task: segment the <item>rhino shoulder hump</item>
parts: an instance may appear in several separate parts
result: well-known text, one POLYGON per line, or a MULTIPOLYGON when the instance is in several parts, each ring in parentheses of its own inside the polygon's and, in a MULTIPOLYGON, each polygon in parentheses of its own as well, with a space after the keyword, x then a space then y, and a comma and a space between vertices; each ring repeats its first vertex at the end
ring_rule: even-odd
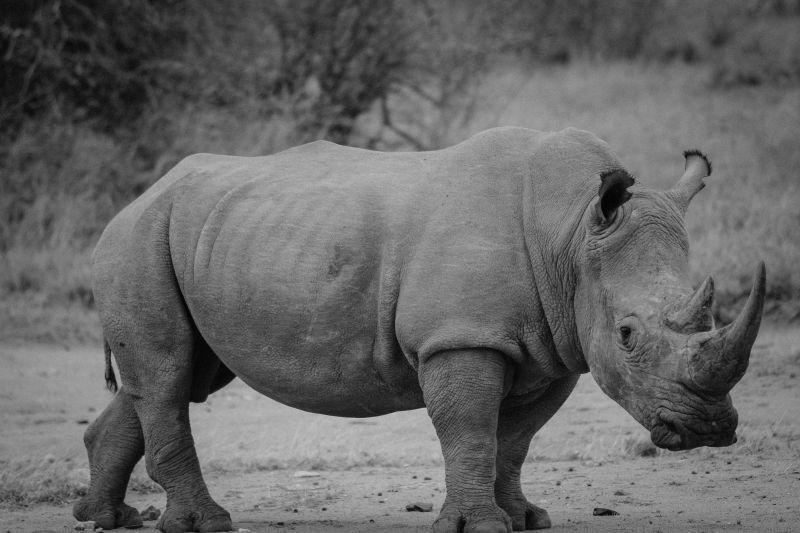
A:
POLYGON ((164 176, 165 178, 172 175, 183 175, 209 166, 221 159, 231 158, 229 156, 207 153, 194 153, 186 156, 182 159, 164 176))
POLYGON ((567 141, 598 148, 605 150, 609 150, 608 144, 594 133, 584 130, 572 127, 569 127, 553 134, 554 137, 560 140, 562 139, 567 141))

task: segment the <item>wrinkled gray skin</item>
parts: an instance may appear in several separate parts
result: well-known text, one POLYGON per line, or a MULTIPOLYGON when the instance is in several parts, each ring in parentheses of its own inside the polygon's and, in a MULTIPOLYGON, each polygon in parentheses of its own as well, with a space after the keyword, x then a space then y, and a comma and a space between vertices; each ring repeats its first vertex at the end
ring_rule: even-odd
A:
POLYGON ((107 364, 113 350, 123 386, 85 435, 91 467, 90 493, 75 505, 74 516, 110 528, 140 523, 134 510, 122 503, 131 469, 144 453, 149 475, 167 491, 167 507, 157 527, 167 532, 230 530, 230 515, 211 499, 201 474, 189 426, 188 402, 201 402, 237 376, 258 391, 285 404, 318 413, 359 418, 426 406, 439 436, 445 461, 447 497, 433 531, 499 532, 550 527, 548 513, 528 502, 520 489, 520 470, 532 437, 564 402, 581 374, 590 370, 603 389, 651 431, 655 444, 672 449, 733 443, 737 417, 727 392, 743 373, 758 327, 763 299, 763 265, 748 303, 735 325, 714 331, 709 312, 714 289, 710 278, 694 293, 689 282, 683 212, 711 169, 702 155, 688 154, 686 172, 672 191, 662 192, 636 187, 604 143, 591 134, 571 129, 554 134, 506 127, 490 130, 446 150, 418 153, 380 153, 317 142, 265 157, 249 158, 202 155, 187 158, 116 217, 106 229, 94 253, 94 287, 106 341, 107 364))

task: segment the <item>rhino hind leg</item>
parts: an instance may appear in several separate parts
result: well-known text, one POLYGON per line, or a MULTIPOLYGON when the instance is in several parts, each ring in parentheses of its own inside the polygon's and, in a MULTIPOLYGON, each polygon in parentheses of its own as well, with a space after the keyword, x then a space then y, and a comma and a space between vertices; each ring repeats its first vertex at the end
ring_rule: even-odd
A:
POLYGON ((84 438, 89 460, 91 478, 89 492, 73 506, 73 513, 76 519, 82 521, 91 520, 104 529, 113 529, 117 527, 137 528, 143 524, 137 510, 125 504, 124 499, 131 471, 143 455, 144 443, 140 424, 133 408, 133 401, 122 388, 99 417, 86 430, 84 438))
POLYGON ((93 278, 105 336, 118 365, 122 386, 132 400, 134 415, 141 427, 146 468, 149 476, 165 490, 167 498, 166 507, 156 527, 166 533, 230 531, 232 526, 230 514, 213 500, 203 479, 189 423, 189 402, 203 401, 208 394, 230 381, 231 375, 204 344, 190 315, 177 283, 164 233, 168 226, 166 220, 155 220, 142 227, 135 241, 126 244, 121 252, 114 247, 102 248, 103 242, 98 245, 93 278))
POLYGON ((522 493, 520 474, 522 465, 527 455, 531 440, 536 432, 544 425, 561 406, 574 388, 578 379, 577 375, 570 375, 552 383, 545 393, 528 403, 501 408, 498 422, 497 437, 498 446, 496 462, 495 497, 498 505, 510 515, 514 531, 542 529, 550 528, 552 524, 547 511, 529 502, 522 493))
MULTIPOLYGON (((148 475, 163 488, 167 495, 167 506, 156 527, 166 533, 229 531, 233 529, 230 514, 212 499, 202 476, 189 424, 189 401, 205 401, 207 396, 230 382, 234 376, 195 335, 187 317, 176 314, 176 319, 161 328, 153 328, 145 316, 133 322, 139 327, 121 329, 109 328, 109 338, 117 339, 116 357, 124 383, 109 409, 117 403, 112 416, 98 429, 105 439, 90 443, 90 461, 94 448, 101 454, 93 460, 92 479, 94 484, 96 470, 102 474, 96 479, 117 479, 116 484, 99 484, 95 492, 111 504, 117 515, 125 516, 125 512, 138 513, 122 503, 130 471, 144 453, 148 475), (122 461, 120 450, 126 450, 129 463, 122 461), (122 342, 121 338, 138 339, 134 342, 122 342), (127 439, 127 448, 119 443, 127 439), (142 335, 138 330, 150 331, 142 335), (124 473, 124 482, 118 479, 124 473)), ((112 526, 138 527, 142 521, 122 520, 118 517, 112 526)), ((79 503, 80 511, 76 516, 85 517, 87 505, 79 503)))
POLYGON ((164 488, 167 494, 167 506, 157 525, 158 529, 166 533, 229 531, 233 530, 230 514, 212 499, 202 476, 192 437, 189 431, 188 399, 184 402, 171 405, 165 402, 148 402, 138 409, 145 434, 146 464, 149 475, 164 488))
POLYGON ((193 372, 194 340, 184 338, 172 345, 151 346, 141 354, 134 358, 141 363, 145 357, 151 364, 139 364, 136 368, 137 378, 142 390, 134 402, 136 413, 141 423, 144 442, 146 469, 151 478, 164 488, 167 495, 167 505, 157 524, 157 528, 166 533, 229 531, 233 529, 230 514, 213 500, 203 479, 191 431, 189 419, 189 405, 193 392, 193 372))

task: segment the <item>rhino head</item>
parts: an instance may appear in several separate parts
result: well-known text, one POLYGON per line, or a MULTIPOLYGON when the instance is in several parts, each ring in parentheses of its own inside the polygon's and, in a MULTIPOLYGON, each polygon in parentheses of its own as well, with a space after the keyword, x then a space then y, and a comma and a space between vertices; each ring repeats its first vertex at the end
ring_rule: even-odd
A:
POLYGON ((688 240, 682 219, 692 197, 704 186, 703 179, 712 172, 708 159, 698 151, 685 152, 686 171, 671 191, 655 191, 632 186, 635 181, 622 169, 604 174, 598 195, 583 215, 585 236, 580 254, 579 275, 575 303, 578 334, 589 368, 601 388, 649 430, 653 444, 673 451, 701 446, 725 446, 736 442, 737 413, 728 393, 744 374, 761 320, 765 290, 765 266, 760 263, 748 300, 736 320, 728 326, 716 328, 711 312, 714 290, 713 280, 709 277, 694 291, 690 286, 688 262, 688 240))

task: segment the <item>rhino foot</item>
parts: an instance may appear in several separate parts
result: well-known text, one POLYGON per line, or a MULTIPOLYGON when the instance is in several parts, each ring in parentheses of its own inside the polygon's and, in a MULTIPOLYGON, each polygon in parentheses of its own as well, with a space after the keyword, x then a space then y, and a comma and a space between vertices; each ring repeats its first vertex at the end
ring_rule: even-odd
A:
POLYGON ((216 504, 212 503, 204 509, 193 509, 172 507, 168 504, 166 510, 157 523, 157 528, 165 533, 177 533, 196 532, 200 533, 230 531, 234 530, 229 513, 216 504))
POLYGON ((512 533, 512 523, 505 511, 498 507, 491 509, 476 509, 462 513, 453 505, 445 505, 433 526, 433 533, 512 533))
POLYGON ((544 529, 552 528, 552 524, 549 516, 546 510, 530 503, 524 497, 504 505, 504 502, 499 502, 502 508, 508 513, 511 518, 514 531, 520 531, 544 529))
POLYGON ((528 530, 547 529, 552 527, 552 524, 549 515, 545 509, 536 506, 532 504, 528 503, 525 512, 525 529, 528 530))
POLYGON ((134 508, 123 503, 115 505, 99 503, 95 500, 87 496, 78 501, 73 508, 73 514, 77 521, 94 521, 97 527, 101 527, 105 530, 114 529, 120 527, 134 529, 142 527, 143 523, 138 511, 134 508))

